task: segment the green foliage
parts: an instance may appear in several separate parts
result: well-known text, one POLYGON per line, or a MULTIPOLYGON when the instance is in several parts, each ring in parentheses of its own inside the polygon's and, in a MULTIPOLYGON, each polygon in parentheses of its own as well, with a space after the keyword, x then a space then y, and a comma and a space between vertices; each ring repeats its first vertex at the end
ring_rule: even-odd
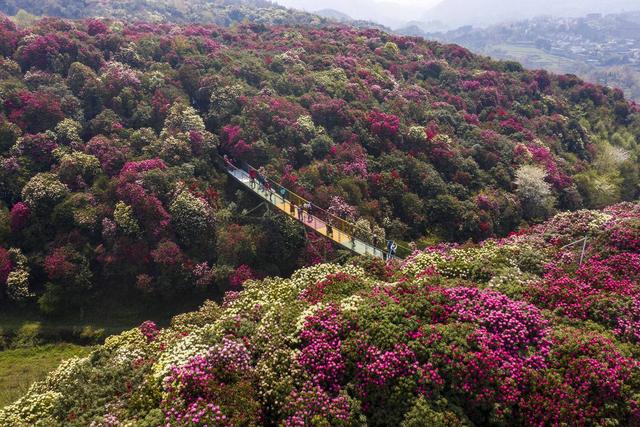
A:
POLYGON ((129 235, 136 236, 141 232, 140 226, 137 220, 133 211, 132 207, 121 201, 116 204, 113 215, 115 222, 122 230, 125 234, 129 235))
POLYGON ((620 189, 621 179, 615 172, 611 173, 603 174, 596 171, 589 171, 576 175, 575 179, 577 186, 589 206, 598 207, 605 207, 620 199, 620 189))
POLYGON ((63 182, 69 186, 77 185, 83 183, 87 185, 91 185, 95 176, 101 171, 99 161, 95 156, 76 151, 72 151, 71 153, 63 154, 60 160, 60 164, 58 173, 61 180, 63 182))
POLYGON ((56 137, 58 144, 68 145, 72 143, 78 143, 82 141, 80 134, 82 129, 82 125, 77 121, 70 118, 66 118, 58 123, 55 128, 56 137))
POLYGON ((17 348, 27 348, 34 347, 40 344, 41 336, 41 323, 26 323, 21 326, 17 332, 15 337, 12 341, 12 345, 17 348))
POLYGON ((467 420, 459 418, 457 414, 446 407, 447 402, 443 399, 435 401, 428 401, 423 397, 419 397, 415 402, 412 408, 406 415, 401 425, 403 427, 424 427, 428 426, 439 427, 459 427, 472 425, 467 420), (434 409, 433 404, 439 409, 434 409))
POLYGON ((163 138, 174 133, 193 131, 203 132, 205 129, 204 121, 193 107, 180 103, 174 103, 171 107, 166 118, 163 131, 160 136, 163 138))
POLYGON ((318 72, 313 74, 313 77, 319 87, 333 97, 338 98, 345 98, 346 86, 348 81, 347 76, 344 70, 340 68, 333 68, 326 71, 318 72))

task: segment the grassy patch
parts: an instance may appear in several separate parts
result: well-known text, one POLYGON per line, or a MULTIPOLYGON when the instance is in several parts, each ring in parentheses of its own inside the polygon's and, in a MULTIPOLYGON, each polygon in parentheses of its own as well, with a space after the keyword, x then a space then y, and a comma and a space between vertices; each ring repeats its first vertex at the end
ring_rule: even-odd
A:
POLYGON ((83 356, 89 353, 92 348, 69 344, 51 344, 30 348, 16 349, 0 351, 0 407, 3 407, 25 394, 31 384, 36 381, 43 379, 47 373, 56 368, 62 360, 77 356, 83 356))
POLYGON ((196 296, 182 300, 162 301, 146 301, 134 296, 125 297, 114 292, 114 295, 103 295, 97 301, 87 302, 83 310, 70 311, 58 316, 47 316, 41 313, 36 304, 31 304, 18 306, 9 304, 0 305, 0 334, 14 335, 26 324, 38 324, 41 343, 68 342, 85 345, 95 343, 91 340, 84 339, 85 331, 102 331, 103 338, 135 327, 147 320, 155 321, 159 326, 166 326, 174 315, 195 310, 202 304, 204 296, 196 296))
POLYGON ((511 44, 498 44, 490 47, 486 50, 489 55, 505 58, 506 57, 521 62, 528 68, 543 68, 553 72, 560 73, 575 72, 579 67, 579 63, 571 59, 548 53, 532 46, 526 46, 511 44))

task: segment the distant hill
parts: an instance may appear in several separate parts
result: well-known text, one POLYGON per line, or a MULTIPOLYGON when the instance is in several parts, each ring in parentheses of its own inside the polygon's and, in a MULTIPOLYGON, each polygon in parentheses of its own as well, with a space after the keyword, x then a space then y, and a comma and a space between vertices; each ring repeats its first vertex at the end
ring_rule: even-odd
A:
POLYGON ((496 25, 485 28, 463 27, 447 32, 420 31, 416 26, 397 30, 402 34, 423 37, 449 43, 459 44, 476 52, 502 59, 519 61, 528 68, 545 69, 558 73, 567 73, 576 74, 590 81, 614 87, 620 87, 633 99, 640 100, 640 12, 627 12, 629 13, 604 15, 593 14, 577 18, 559 18, 543 17, 496 25))
POLYGON ((350 16, 337 10, 333 9, 322 9, 314 12, 315 14, 327 18, 342 22, 348 22, 354 20, 350 16))
POLYGON ((74 19, 92 17, 99 17, 137 21, 187 23, 191 22, 208 23, 225 26, 240 22, 249 22, 265 24, 292 24, 315 25, 325 22, 325 18, 313 14, 286 8, 265 0, 186 0, 166 1, 141 0, 102 1, 72 0, 0 0, 0 11, 8 15, 14 15, 22 10, 37 16, 53 16, 74 19))
POLYGON ((414 36, 423 36, 428 33, 442 32, 446 31, 450 29, 446 24, 440 21, 430 21, 426 22, 422 21, 408 21, 405 25, 394 30, 394 32, 405 35, 414 36))
MULTIPOLYGON (((0 0, 0 12, 13 16, 22 11, 36 17, 47 16, 75 19, 94 17, 133 21, 141 21, 157 23, 169 22, 178 24, 195 23, 213 24, 224 26, 247 22, 268 25, 302 25, 319 26, 339 22, 358 28, 373 28, 388 31, 390 29, 380 24, 364 20, 354 20, 349 16, 334 9, 324 9, 316 13, 310 13, 281 6, 266 0, 194 0, 190 1, 174 0, 129 0, 100 2, 83 0, 0 0)), ((32 22, 34 18, 30 17, 27 21, 32 22)))
POLYGON ((312 12, 319 16, 328 20, 346 24, 358 28, 374 28, 389 32, 391 31, 390 28, 378 23, 367 20, 361 20, 353 18, 347 14, 331 8, 327 8, 319 10, 312 12))
POLYGON ((399 0, 324 0, 320 1, 316 0, 273 0, 278 4, 300 10, 317 13, 314 11, 330 9, 349 16, 353 19, 375 22, 391 28, 399 28, 407 25, 407 22, 418 19, 432 6, 438 2, 438 0, 425 0, 410 2, 399 0))
POLYGON ((452 28, 465 25, 472 25, 479 26, 495 24, 502 22, 526 19, 541 15, 545 15, 565 17, 585 15, 591 13, 613 13, 638 9, 640 6, 638 0, 565 0, 561 1, 553 0, 521 0, 517 1, 503 0, 445 0, 429 10, 423 17, 424 21, 437 20, 445 22, 452 28))

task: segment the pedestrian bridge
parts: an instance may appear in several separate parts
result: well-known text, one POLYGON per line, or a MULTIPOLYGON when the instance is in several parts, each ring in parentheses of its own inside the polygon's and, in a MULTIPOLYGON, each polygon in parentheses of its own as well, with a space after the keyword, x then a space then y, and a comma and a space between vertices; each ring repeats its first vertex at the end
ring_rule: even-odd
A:
MULTIPOLYGON (((245 163, 240 168, 230 161, 220 159, 221 165, 226 171, 232 177, 246 189, 254 193, 271 206, 275 207, 282 213, 303 224, 308 228, 349 250, 361 255, 368 255, 387 260, 391 258, 399 258, 396 254, 390 255, 383 241, 378 245, 372 245, 373 239, 368 242, 358 236, 370 236, 370 232, 362 230, 359 231, 355 225, 314 205, 310 212, 301 209, 302 206, 310 202, 285 188, 284 195, 280 193, 283 187, 265 177, 267 185, 263 185, 256 179, 252 179, 249 171, 253 170, 258 175, 258 171, 245 163)), ((407 252, 409 248, 398 248, 407 252)))

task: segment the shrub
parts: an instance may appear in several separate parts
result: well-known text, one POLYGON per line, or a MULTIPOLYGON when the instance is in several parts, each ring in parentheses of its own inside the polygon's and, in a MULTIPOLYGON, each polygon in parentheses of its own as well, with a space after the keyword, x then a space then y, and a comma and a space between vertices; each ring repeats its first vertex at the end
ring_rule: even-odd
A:
POLYGON ((22 197, 27 206, 32 210, 39 214, 46 213, 65 198, 69 191, 68 187, 59 181, 58 177, 51 173, 40 173, 31 178, 27 184, 22 188, 22 197))
POLYGON ((128 205, 121 201, 116 204, 113 215, 115 223, 124 233, 129 235, 136 236, 141 232, 140 227, 138 222, 133 213, 132 207, 128 205))
POLYGON ((60 160, 60 164, 58 174, 62 182, 68 186, 74 188, 82 188, 91 185, 94 179, 100 171, 100 161, 94 156, 73 150, 70 154, 64 154, 60 160))
POLYGON ((36 323, 24 323, 18 330, 12 342, 12 346, 18 348, 27 348, 34 347, 40 344, 42 340, 41 335, 42 332, 40 323, 34 322, 36 323))
POLYGON ((64 117, 64 113, 61 105, 58 99, 42 92, 36 92, 22 91, 17 93, 16 98, 9 103, 10 108, 9 119, 18 125, 24 130, 30 133, 35 134, 54 128, 64 117))

